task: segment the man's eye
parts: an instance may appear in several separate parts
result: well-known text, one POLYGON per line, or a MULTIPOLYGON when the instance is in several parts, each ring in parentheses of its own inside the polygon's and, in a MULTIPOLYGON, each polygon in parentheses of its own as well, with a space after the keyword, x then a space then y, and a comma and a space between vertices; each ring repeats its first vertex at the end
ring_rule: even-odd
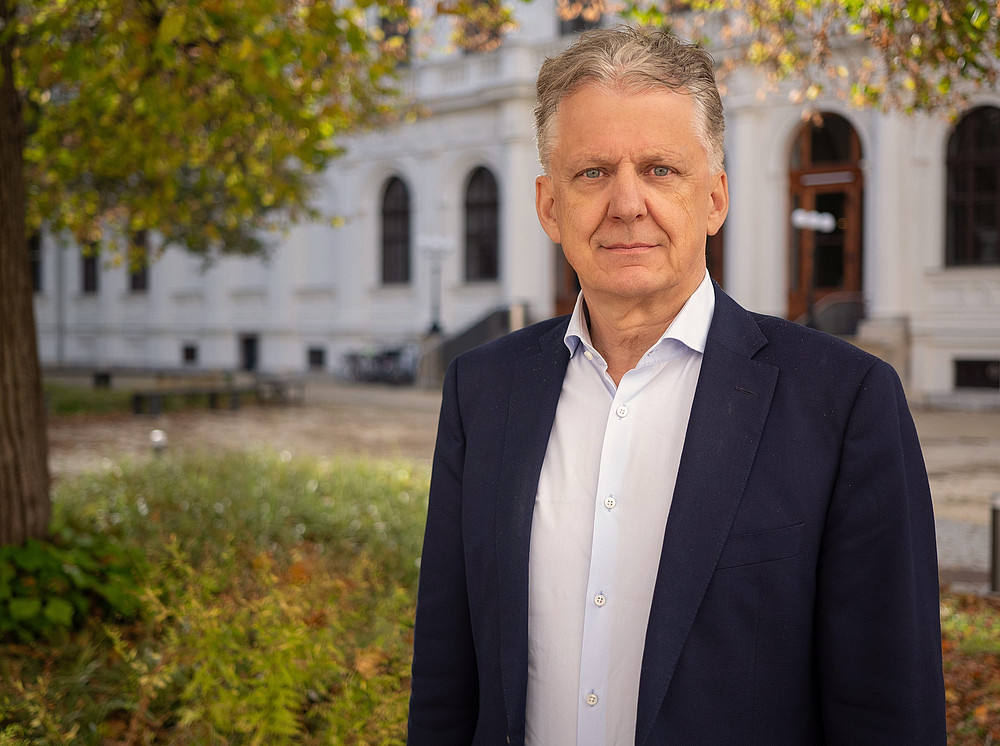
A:
POLYGON ((593 169, 588 169, 583 172, 584 176, 589 179, 595 179, 600 177, 601 173, 600 169, 592 168, 593 169))
POLYGON ((656 166, 651 169, 651 171, 654 176, 667 176, 671 173, 671 169, 669 167, 661 166, 656 166))

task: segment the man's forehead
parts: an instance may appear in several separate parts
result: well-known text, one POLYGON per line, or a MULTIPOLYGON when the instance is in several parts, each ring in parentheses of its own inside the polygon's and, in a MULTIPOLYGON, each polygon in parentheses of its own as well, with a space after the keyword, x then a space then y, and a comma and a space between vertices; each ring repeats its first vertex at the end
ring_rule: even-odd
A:
POLYGON ((641 91, 622 91, 592 84, 588 89, 577 90, 565 99, 555 123, 554 151, 573 161, 614 162, 627 158, 638 160, 675 160, 689 157, 696 134, 697 122, 689 96, 675 93, 665 88, 641 91))

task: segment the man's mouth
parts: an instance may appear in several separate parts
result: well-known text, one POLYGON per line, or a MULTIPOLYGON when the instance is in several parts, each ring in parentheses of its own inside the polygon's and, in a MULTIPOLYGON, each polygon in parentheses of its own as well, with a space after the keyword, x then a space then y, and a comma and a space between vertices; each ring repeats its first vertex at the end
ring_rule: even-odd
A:
POLYGON ((608 243, 602 244, 602 247, 609 250, 623 251, 636 250, 641 250, 653 248, 656 244, 641 242, 618 242, 616 243, 608 243))

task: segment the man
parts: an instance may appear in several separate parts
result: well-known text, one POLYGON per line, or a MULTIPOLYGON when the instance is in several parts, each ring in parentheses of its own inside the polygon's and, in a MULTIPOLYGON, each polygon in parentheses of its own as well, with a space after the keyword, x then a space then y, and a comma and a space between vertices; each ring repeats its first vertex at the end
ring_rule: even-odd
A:
POLYGON ((945 744, 934 530, 927 478, 899 380, 888 365, 838 340, 787 322, 746 312, 709 280, 705 266, 705 237, 718 231, 728 211, 722 108, 709 55, 666 34, 619 29, 592 32, 543 65, 538 78, 537 139, 544 174, 536 182, 537 217, 579 275, 582 291, 573 315, 540 323, 459 357, 447 371, 435 457, 417 608, 409 744, 650 744, 875 745, 945 744))

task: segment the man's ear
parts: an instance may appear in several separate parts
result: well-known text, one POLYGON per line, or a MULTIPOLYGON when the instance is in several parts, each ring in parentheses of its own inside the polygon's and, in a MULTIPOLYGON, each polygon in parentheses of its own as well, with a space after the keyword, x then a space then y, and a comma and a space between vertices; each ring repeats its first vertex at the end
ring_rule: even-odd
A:
POLYGON ((719 231, 728 213, 729 197, 727 175, 725 171, 720 171, 714 178, 714 183, 711 191, 707 227, 707 235, 714 235, 719 231))
POLYGON ((536 193, 535 197, 536 211, 540 224, 552 241, 557 244, 561 243, 559 227, 555 211, 555 204, 551 178, 545 174, 537 177, 535 181, 536 193))

